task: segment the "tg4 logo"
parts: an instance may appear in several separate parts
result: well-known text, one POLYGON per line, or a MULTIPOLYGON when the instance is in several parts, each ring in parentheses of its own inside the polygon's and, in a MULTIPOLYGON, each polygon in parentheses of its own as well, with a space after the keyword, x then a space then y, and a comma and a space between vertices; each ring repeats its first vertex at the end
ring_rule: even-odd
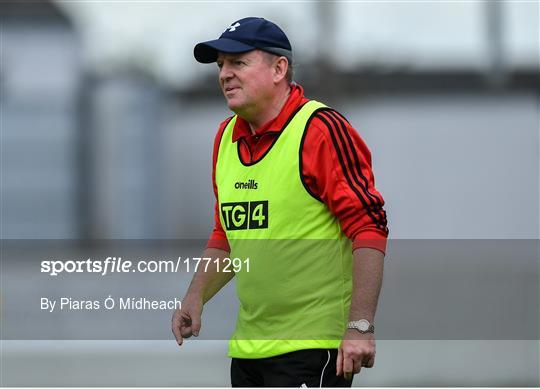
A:
POLYGON ((220 207, 221 209, 222 217, 225 223, 225 229, 230 230, 263 229, 268 228, 268 201, 253 201, 249 202, 240 202, 222 203, 220 207))

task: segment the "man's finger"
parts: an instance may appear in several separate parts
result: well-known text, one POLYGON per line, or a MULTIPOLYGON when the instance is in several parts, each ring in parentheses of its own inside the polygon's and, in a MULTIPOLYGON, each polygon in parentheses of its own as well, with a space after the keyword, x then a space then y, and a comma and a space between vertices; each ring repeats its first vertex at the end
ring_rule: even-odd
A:
POLYGON ((179 325, 180 331, 183 338, 187 338, 191 337, 192 333, 192 321, 188 313, 186 312, 181 312, 181 316, 179 320, 180 324, 179 325))
POLYGON ((374 365, 375 360, 375 356, 374 355, 368 359, 364 366, 368 368, 372 368, 374 365))
POLYGON ((175 326, 174 326, 172 330, 178 344, 178 345, 182 345, 183 341, 183 337, 182 336, 179 328, 175 326))
POLYGON ((180 326, 180 331, 183 338, 190 338, 192 335, 192 328, 191 326, 184 323, 180 326))
POLYGON ((194 336, 198 336, 201 326, 201 320, 200 315, 194 315, 191 319, 191 331, 194 336))
POLYGON ((343 364, 343 356, 341 348, 339 348, 336 362, 336 376, 340 376, 343 372, 343 368, 342 370, 343 364))
POLYGON ((343 367, 344 377, 349 380, 351 380, 352 379, 354 366, 353 361, 351 358, 345 357, 343 359, 343 367))
POLYGON ((175 314, 173 315, 172 326, 172 331, 175 337, 178 344, 178 345, 182 345, 183 341, 183 339, 180 328, 180 323, 179 316, 175 314))
POLYGON ((356 374, 360 373, 362 365, 361 364, 359 361, 353 361, 354 368, 353 369, 354 374, 356 374))

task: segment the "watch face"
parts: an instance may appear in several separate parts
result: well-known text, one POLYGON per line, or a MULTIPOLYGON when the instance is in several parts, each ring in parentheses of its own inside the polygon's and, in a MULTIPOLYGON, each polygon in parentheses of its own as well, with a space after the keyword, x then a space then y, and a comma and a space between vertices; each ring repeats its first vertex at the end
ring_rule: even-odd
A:
POLYGON ((370 325, 368 321, 363 319, 358 321, 358 329, 362 331, 366 331, 368 330, 370 325))

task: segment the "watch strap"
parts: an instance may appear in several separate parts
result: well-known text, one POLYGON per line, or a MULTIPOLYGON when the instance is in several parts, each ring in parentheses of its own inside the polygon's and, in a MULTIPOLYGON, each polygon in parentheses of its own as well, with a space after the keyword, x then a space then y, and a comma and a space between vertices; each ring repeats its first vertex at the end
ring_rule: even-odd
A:
POLYGON ((375 328, 373 324, 369 323, 370 322, 364 319, 364 320, 361 321, 365 321, 370 324, 369 325, 366 331, 359 328, 359 324, 360 320, 356 321, 350 321, 347 326, 348 329, 355 329, 361 333, 363 334, 368 333, 374 333, 375 328))

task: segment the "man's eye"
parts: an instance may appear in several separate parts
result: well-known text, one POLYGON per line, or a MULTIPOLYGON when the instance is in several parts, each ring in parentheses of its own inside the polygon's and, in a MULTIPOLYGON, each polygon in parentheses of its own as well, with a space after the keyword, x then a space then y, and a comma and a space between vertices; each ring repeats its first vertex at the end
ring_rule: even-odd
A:
POLYGON ((218 68, 221 69, 223 65, 222 63, 217 63, 218 68))
POLYGON ((235 63, 237 65, 243 65, 244 63, 244 62, 240 60, 236 60, 235 63))

